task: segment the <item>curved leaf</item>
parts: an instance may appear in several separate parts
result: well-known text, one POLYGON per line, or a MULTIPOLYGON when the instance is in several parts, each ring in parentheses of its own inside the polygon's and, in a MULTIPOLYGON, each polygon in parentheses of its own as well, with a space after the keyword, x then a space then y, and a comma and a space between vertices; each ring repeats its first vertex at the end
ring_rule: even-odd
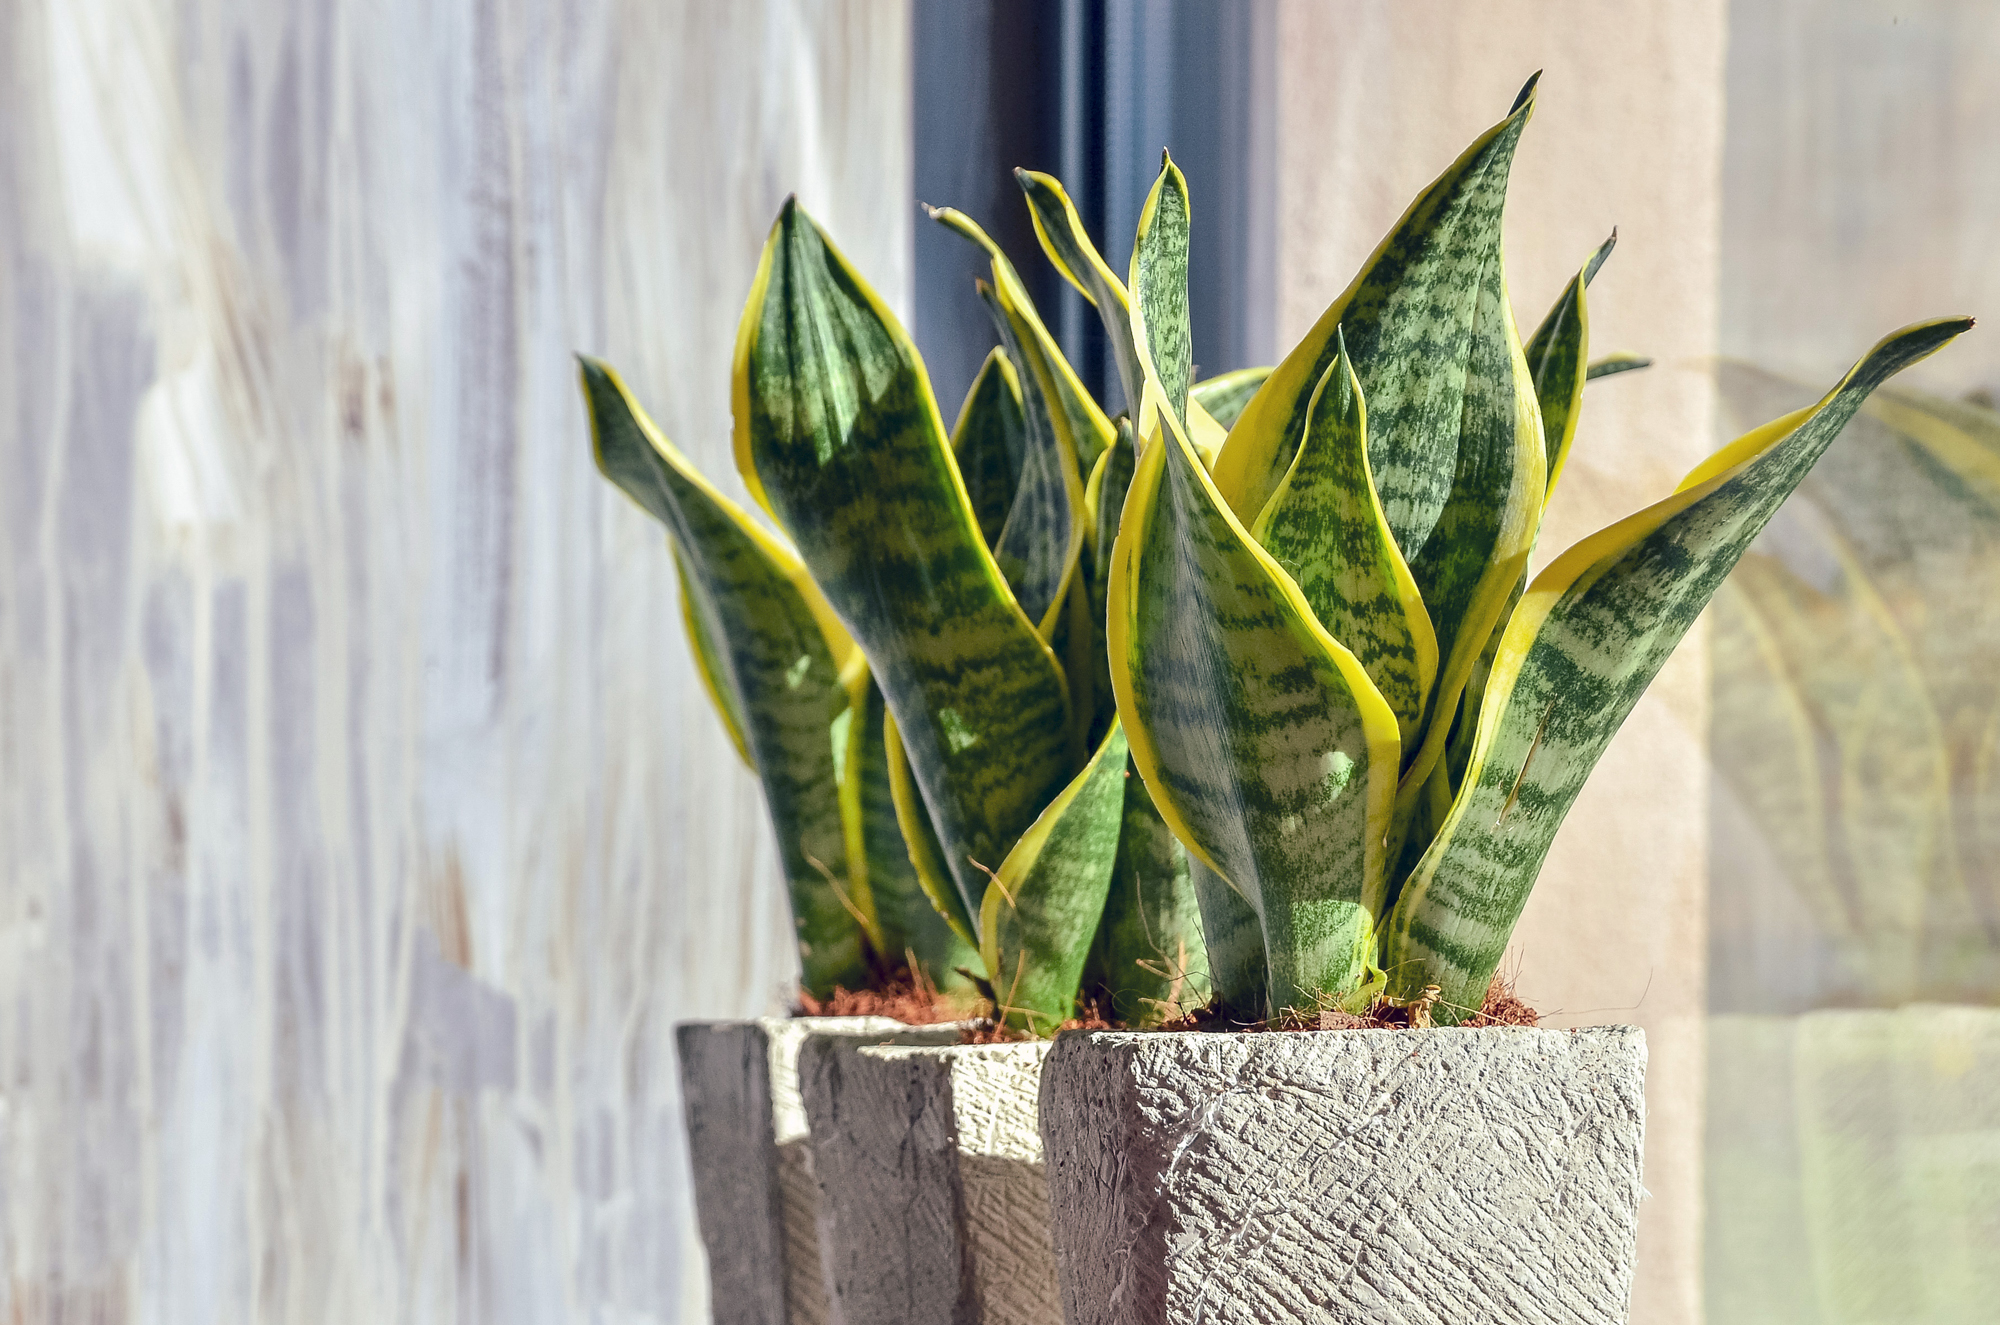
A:
POLYGON ((1034 227, 1046 255, 1064 278, 1096 308, 1107 333, 1123 389, 1128 414, 1135 410, 1141 398, 1143 373, 1132 338, 1127 290, 1089 238, 1076 211, 1059 181, 1045 173, 1017 169, 1014 176, 1027 198, 1034 227))
MULTIPOLYGON (((1162 155, 1162 169, 1143 205, 1130 264, 1132 337, 1143 374, 1159 383, 1160 398, 1166 401, 1183 430, 1188 430, 1188 396, 1192 378, 1192 349, 1187 274, 1191 215, 1185 179, 1166 153, 1162 155)), ((1142 395, 1134 428, 1141 439, 1151 437, 1154 427, 1147 413, 1149 396, 1142 395)))
POLYGON ((1240 520, 1251 524, 1283 477, 1304 429, 1312 394, 1337 352, 1335 331, 1344 326, 1347 348, 1374 415, 1369 455, 1388 523, 1407 559, 1415 563, 1445 507, 1456 475, 1466 382, 1478 374, 1470 361, 1481 295, 1496 279, 1507 176, 1521 130, 1533 109, 1533 79, 1507 118, 1481 136, 1414 201, 1350 285, 1278 367, 1239 418, 1216 468, 1217 485, 1240 520))
POLYGON ((1071 777, 1068 684, 1055 658, 1013 597, 979 531, 917 353, 895 319, 795 202, 787 202, 767 242, 739 332, 733 399, 737 459, 747 481, 797 543, 823 593, 865 654, 897 727, 967 913, 976 912, 987 882, 972 861, 1000 860, 1071 777))
POLYGON ((1617 238, 1615 229, 1572 279, 1525 347, 1524 355, 1540 410, 1546 460, 1548 494, 1554 490, 1575 435, 1583 388, 1587 379, 1589 328, 1586 288, 1615 246, 1617 238))
POLYGON ((1046 808, 1001 864, 986 895, 980 918, 981 949, 999 1017, 1009 1026, 1045 1036, 1074 1015, 1082 973, 1106 900, 1120 836, 1127 740, 1116 721, 1090 762, 1046 808))
POLYGON ((1555 833, 1593 766, 1646 687, 1748 545, 1877 385, 1970 327, 1970 319, 1945 319, 1904 328, 1877 345, 1820 404, 1757 429, 1697 467, 1673 496, 1577 544, 1537 577, 1507 627, 1485 697, 1470 765, 1446 824, 1403 889, 1389 926, 1386 954, 1391 996, 1410 999, 1430 983, 1440 987, 1439 1019, 1454 1020, 1480 1001, 1555 833))
POLYGON ((973 919, 945 861, 945 851, 917 786, 893 717, 885 708, 883 727, 884 763, 890 790, 891 804, 918 887, 961 944, 975 952, 979 948, 973 919))
POLYGON ((828 612, 795 555, 712 487, 656 429, 611 368, 595 359, 578 356, 598 466, 607 477, 669 528, 683 572, 684 610, 700 626, 691 638, 710 689, 728 694, 720 711, 738 715, 745 744, 762 782, 790 895, 806 989, 821 998, 837 984, 862 989, 869 979, 861 920, 880 937, 863 872, 851 874, 834 757, 833 729, 850 707, 840 668, 853 647, 828 612))
MULTIPOLYGON (((842 772, 841 795, 847 824, 849 859, 865 862, 869 889, 882 934, 879 952, 891 966, 905 960, 940 992, 969 994, 973 986, 960 969, 978 967, 977 947, 955 933, 951 922, 937 907, 919 874, 895 804, 886 738, 887 716, 882 694, 865 668, 856 667, 857 677, 850 685, 853 718, 837 744, 842 772)), ((935 861, 935 838, 926 819, 922 834, 935 861)), ((940 891, 953 898, 956 892, 946 883, 940 891)))
POLYGON ((1587 381, 1594 381, 1600 378, 1643 369, 1651 367, 1654 361, 1650 358, 1626 353, 1615 353, 1590 362, 1586 374, 1587 381))
POLYGON ((720 624, 709 621, 707 606, 690 578, 686 563, 677 541, 670 537, 669 545, 675 569, 684 627, 687 633, 698 675, 733 745, 744 764, 754 771, 757 765, 748 745, 747 722, 742 710, 742 702, 729 675, 721 641, 723 633, 720 624))
MULTIPOLYGON (((1129 767, 1124 784, 1122 823, 1110 887, 1085 979, 1107 994, 1115 1021, 1127 1026, 1147 1026, 1188 1015, 1208 1005, 1212 996, 1201 914, 1189 876, 1189 856, 1159 815, 1141 776, 1129 767)), ((1262 995, 1262 973, 1256 990, 1262 995)))
POLYGON ((983 538, 990 548, 996 546, 1021 482, 1029 443, 1021 389, 1014 363, 998 346, 988 356, 967 395, 952 432, 952 448, 983 538))
POLYGON ((1088 473, 1103 448, 1111 443, 1113 430, 1108 418, 1083 386, 1042 321, 1024 284, 1009 259, 971 218, 953 208, 927 208, 929 216, 977 244, 990 258, 994 291, 1004 314, 1013 325, 1021 353, 1021 367, 1041 386, 1059 436, 1071 447, 1079 473, 1088 473))
POLYGON ((1161 813, 1187 847, 1255 904, 1263 924, 1272 1007, 1312 1003, 1322 990, 1344 995, 1359 989, 1370 964, 1398 749, 1395 717, 1353 656, 1323 630, 1297 586, 1230 514, 1169 410, 1157 409, 1163 427, 1140 455, 1110 569, 1108 634, 1112 681, 1134 756, 1161 813))
POLYGON ((1260 1023, 1270 1015, 1267 999, 1268 974, 1262 926, 1255 909, 1228 882, 1197 857, 1189 855, 1189 878, 1200 912, 1208 964, 1207 973, 1213 994, 1213 1007, 1223 1018, 1242 1024, 1260 1023))
POLYGON ((1397 716, 1404 750, 1414 749, 1438 661, 1436 639, 1411 575, 1387 528, 1368 469, 1366 404, 1344 350, 1329 367, 1309 411, 1306 436, 1290 469, 1252 529, 1252 535, 1294 579, 1326 630, 1354 654, 1397 716))
POLYGON ((1226 430, 1233 427, 1258 390, 1274 371, 1270 366, 1235 370, 1194 383, 1190 389, 1190 399, 1203 407, 1214 420, 1226 430))

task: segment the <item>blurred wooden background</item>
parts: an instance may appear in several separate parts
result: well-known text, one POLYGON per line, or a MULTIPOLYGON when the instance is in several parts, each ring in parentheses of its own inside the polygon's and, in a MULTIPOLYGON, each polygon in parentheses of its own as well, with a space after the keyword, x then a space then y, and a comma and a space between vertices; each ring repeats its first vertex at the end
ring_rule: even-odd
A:
POLYGON ((756 1013, 776 1004, 794 965, 759 801, 692 679, 661 533, 594 473, 570 353, 592 349, 620 364, 671 436, 730 489, 727 371, 736 320, 769 219, 796 189, 894 303, 906 307, 911 226, 906 15, 883 0, 652 4, 633 0, 11 0, 0 7, 0 1133, 0 1318, 18 1321, 693 1321, 705 1314, 667 1027, 680 1016, 756 1013))

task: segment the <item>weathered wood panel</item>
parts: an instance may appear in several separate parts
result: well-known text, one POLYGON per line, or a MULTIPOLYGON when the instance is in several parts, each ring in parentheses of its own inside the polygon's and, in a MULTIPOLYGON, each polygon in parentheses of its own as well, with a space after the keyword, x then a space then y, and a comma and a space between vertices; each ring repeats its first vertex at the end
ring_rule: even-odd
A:
POLYGON ((0 842, 0 1313, 20 1321, 697 1320, 703 1305, 668 1031, 675 1018, 762 1011, 791 979, 786 918, 758 801, 691 677, 660 533, 594 474, 569 353, 590 348, 620 363, 676 441, 730 488, 726 371, 736 315, 770 216, 796 188, 897 305, 906 307, 910 236, 907 13, 882 0, 643 3, 638 0, 20 0, 0 7, 0 842))

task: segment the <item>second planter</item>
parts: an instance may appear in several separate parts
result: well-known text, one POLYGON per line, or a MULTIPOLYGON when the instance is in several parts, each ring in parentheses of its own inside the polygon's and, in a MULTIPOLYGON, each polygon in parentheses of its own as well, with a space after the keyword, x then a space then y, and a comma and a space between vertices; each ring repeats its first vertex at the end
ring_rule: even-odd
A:
POLYGON ((845 1325, 1050 1325, 1061 1317, 1037 1115, 1038 1086, 1049 1043, 931 1047, 871 1046, 817 1038, 806 1043, 798 1068, 820 1190, 821 1237, 835 1317, 845 1325))

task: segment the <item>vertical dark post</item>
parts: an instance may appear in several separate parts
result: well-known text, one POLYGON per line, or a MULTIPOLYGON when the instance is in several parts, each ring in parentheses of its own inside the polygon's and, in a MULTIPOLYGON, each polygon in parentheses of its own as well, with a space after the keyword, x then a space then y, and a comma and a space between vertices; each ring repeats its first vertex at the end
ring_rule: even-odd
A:
MULTIPOLYGON (((1114 272, 1124 275, 1140 210, 1166 147, 1189 178, 1194 214, 1190 293, 1196 361, 1202 375, 1273 361, 1273 275, 1271 0, 914 0, 915 170, 919 198, 934 204, 952 204, 974 216, 1012 257, 1078 374, 1111 414, 1127 407, 1097 314, 1043 260, 1011 171, 1021 165, 1059 175, 1114 272)), ((916 253, 916 333, 948 422, 994 338, 970 283, 986 264, 966 242, 928 223, 919 226, 916 253)))

